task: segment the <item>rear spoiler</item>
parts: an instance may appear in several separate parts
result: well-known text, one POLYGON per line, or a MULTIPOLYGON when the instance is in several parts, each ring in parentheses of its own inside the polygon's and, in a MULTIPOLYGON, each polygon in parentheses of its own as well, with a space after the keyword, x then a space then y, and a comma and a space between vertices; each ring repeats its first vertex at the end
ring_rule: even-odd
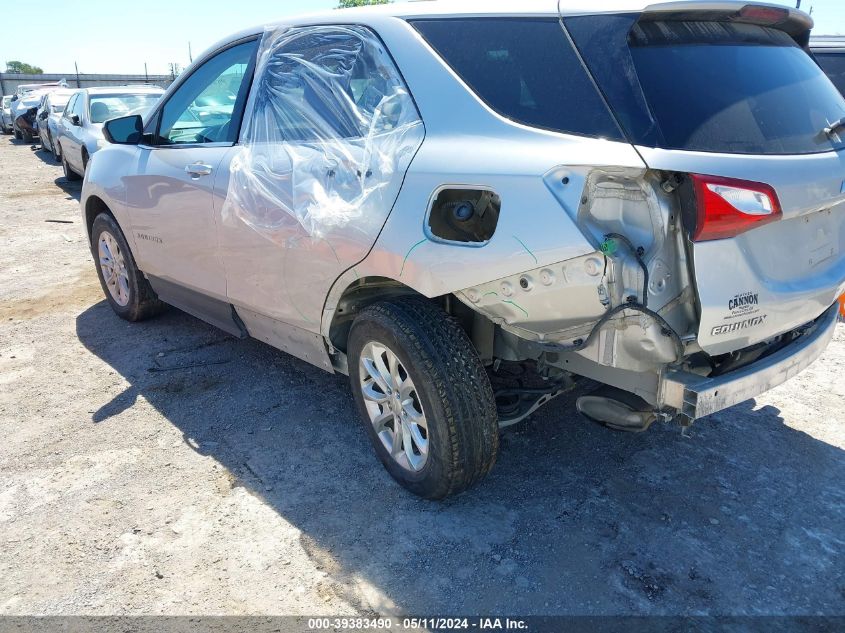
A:
POLYGON ((813 19, 802 11, 784 6, 764 3, 748 3, 743 5, 737 2, 669 2, 650 5, 644 9, 638 21, 702 21, 731 22, 760 25, 781 30, 788 34, 803 48, 808 48, 810 32, 814 25, 813 19))

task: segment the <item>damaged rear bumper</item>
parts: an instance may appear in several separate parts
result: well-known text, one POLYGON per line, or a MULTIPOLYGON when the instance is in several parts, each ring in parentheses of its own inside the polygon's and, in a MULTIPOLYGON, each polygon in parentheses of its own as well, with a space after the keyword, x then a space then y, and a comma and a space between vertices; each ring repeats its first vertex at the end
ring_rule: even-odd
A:
POLYGON ((706 377, 684 371, 668 370, 660 382, 658 399, 661 406, 678 410, 682 423, 688 423, 752 398, 790 379, 805 369, 823 353, 833 336, 837 322, 838 305, 833 305, 814 321, 810 329, 796 340, 773 354, 734 371, 717 377, 706 377))

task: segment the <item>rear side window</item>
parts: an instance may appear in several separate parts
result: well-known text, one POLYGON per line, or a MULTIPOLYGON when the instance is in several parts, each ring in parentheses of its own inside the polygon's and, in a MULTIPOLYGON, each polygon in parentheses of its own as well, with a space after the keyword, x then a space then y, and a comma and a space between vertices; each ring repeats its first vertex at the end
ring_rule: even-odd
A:
POLYGON ((485 103, 502 116, 526 125, 559 132, 621 140, 622 135, 567 39, 558 21, 553 19, 506 19, 481 18, 467 19, 420 20, 411 22, 422 36, 485 103))
POLYGON ((604 16, 584 16, 565 19, 565 25, 633 143, 640 145, 692 151, 766 155, 819 153, 843 148, 838 136, 829 137, 821 130, 845 116, 845 101, 810 56, 782 31, 752 24, 700 21, 638 21, 637 14, 604 16))
POLYGON ((842 94, 845 95, 845 51, 834 53, 826 53, 816 52, 815 57, 824 72, 842 94))

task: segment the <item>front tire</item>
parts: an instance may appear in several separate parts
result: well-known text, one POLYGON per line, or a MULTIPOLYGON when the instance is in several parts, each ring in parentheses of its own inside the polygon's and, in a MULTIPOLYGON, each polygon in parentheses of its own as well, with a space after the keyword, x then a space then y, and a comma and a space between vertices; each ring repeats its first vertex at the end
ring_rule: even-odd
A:
POLYGON ((165 304, 161 302, 143 274, 137 267, 129 247, 121 230, 114 218, 106 213, 101 213, 94 220, 91 233, 92 254, 96 263, 98 277, 107 300, 116 314, 127 321, 140 321, 156 315, 164 309, 165 304))
POLYGON ((381 302, 365 308, 354 321, 349 335, 348 350, 350 377, 355 401, 365 427, 380 460, 392 477, 410 492, 429 499, 440 499, 467 489, 482 479, 494 466, 499 440, 495 400, 487 374, 469 339, 456 320, 428 300, 414 297, 381 302))

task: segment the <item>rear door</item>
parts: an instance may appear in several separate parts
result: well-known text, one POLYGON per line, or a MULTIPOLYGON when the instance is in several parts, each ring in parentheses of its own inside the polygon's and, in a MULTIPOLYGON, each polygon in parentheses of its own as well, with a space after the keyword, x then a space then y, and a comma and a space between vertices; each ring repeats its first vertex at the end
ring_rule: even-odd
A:
POLYGON ((836 125, 845 115, 844 99, 794 38, 804 39, 809 23, 802 15, 785 9, 737 5, 723 11, 697 12, 691 3, 689 11, 574 17, 563 21, 630 138, 650 168, 679 176, 678 200, 683 214, 700 315, 698 342, 710 354, 720 354, 749 346, 811 321, 832 304, 845 287, 845 131, 836 125), (713 231, 719 211, 730 215, 726 230, 713 231))
POLYGON ((75 96, 72 106, 65 110, 67 115, 63 120, 64 126, 62 144, 62 151, 67 161, 80 175, 84 170, 81 157, 81 146, 82 122, 84 117, 85 103, 85 94, 81 92, 75 96), (74 116, 78 117, 79 125, 74 123, 74 116))
POLYGON ((315 26, 276 31, 265 36, 240 144, 225 160, 215 182, 216 202, 221 220, 220 244, 227 274, 229 300, 235 305, 312 332, 319 331, 324 301, 334 280, 366 256, 391 211, 406 171, 423 138, 423 126, 415 106, 398 71, 380 39, 371 30, 356 26, 315 26))
POLYGON ((124 179, 127 189, 127 202, 139 264, 146 273, 219 299, 225 298, 225 277, 218 249, 217 227, 213 212, 213 184, 216 171, 222 159, 233 145, 238 131, 249 81, 248 77, 258 41, 253 39, 232 46, 216 54, 193 71, 166 100, 151 123, 157 131, 152 145, 140 146, 137 151, 137 166, 124 179), (240 100, 230 104, 225 114, 209 124, 196 114, 196 103, 209 95, 233 93, 240 96, 240 100))

